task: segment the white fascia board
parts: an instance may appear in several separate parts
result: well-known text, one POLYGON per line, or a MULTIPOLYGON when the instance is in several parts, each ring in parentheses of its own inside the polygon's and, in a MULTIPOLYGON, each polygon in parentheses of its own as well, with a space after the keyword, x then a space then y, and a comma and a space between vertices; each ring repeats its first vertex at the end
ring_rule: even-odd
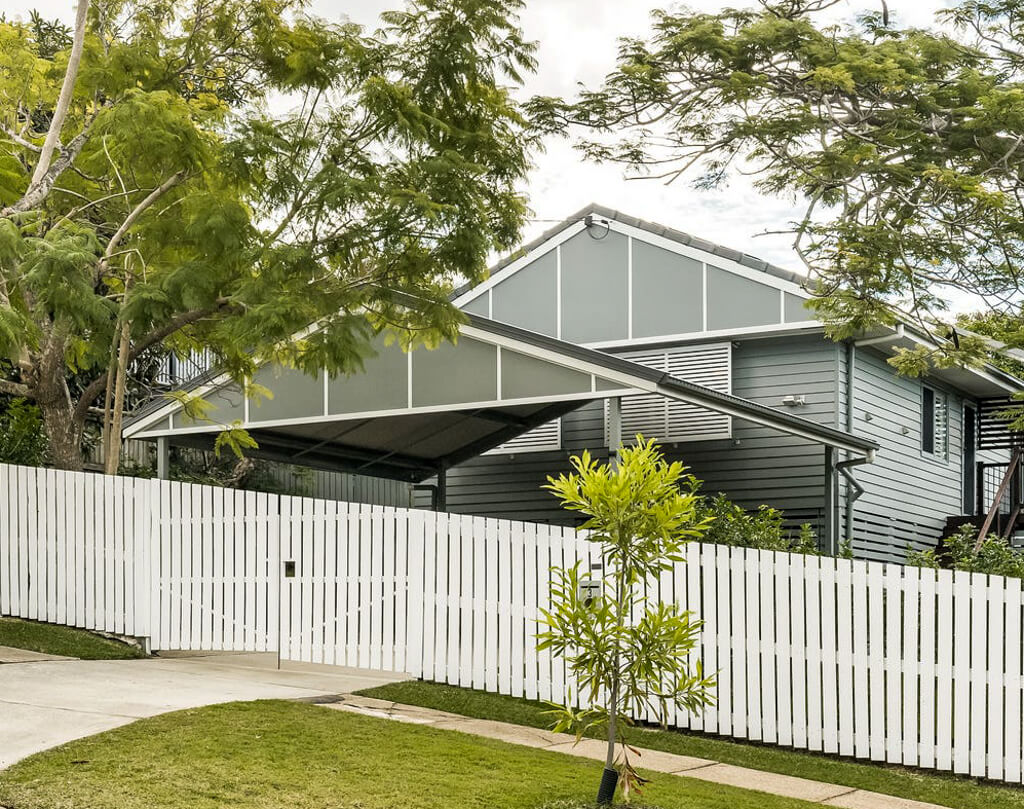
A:
POLYGON ((454 306, 460 308, 479 297, 507 278, 561 244, 584 230, 585 226, 581 220, 567 225, 564 229, 508 265, 491 274, 489 278, 468 290, 453 301, 454 306))
MULTIPOLYGON (((894 345, 898 340, 905 340, 931 350, 936 350, 940 347, 935 341, 908 328, 905 323, 898 323, 896 327, 891 329, 891 333, 855 341, 856 347, 874 346, 883 351, 894 345)), ((989 383, 1009 393, 1017 393, 1020 388, 992 374, 985 368, 965 366, 957 366, 962 371, 972 374, 989 383)))
POLYGON ((638 346, 727 340, 739 337, 755 337, 759 336, 772 337, 818 332, 823 331, 824 325, 821 321, 805 321, 807 322, 771 324, 765 326, 743 327, 734 329, 710 330, 622 340, 601 341, 581 344, 583 347, 600 350, 627 348, 638 346))
MULTIPOLYGON (((543 404, 555 401, 588 401, 601 398, 639 395, 645 392, 634 388, 622 388, 594 393, 590 391, 549 397, 538 397, 458 403, 454 404, 391 409, 262 421, 254 419, 246 426, 251 429, 257 429, 366 420, 368 418, 439 413, 480 409, 489 409, 522 405, 543 404)), ((155 430, 144 433, 144 438, 192 434, 215 433, 229 429, 228 425, 209 423, 189 427, 155 430)))
POLYGON ((609 220, 611 230, 666 250, 718 268, 723 269, 757 282, 783 290, 804 299, 809 299, 814 297, 799 284, 778 277, 770 273, 747 266, 727 258, 650 232, 644 229, 614 220, 609 220))
MULTIPOLYGON (((597 376, 621 384, 623 388, 627 388, 644 392, 654 392, 657 386, 656 382, 638 377, 622 371, 610 369, 600 364, 573 357, 568 357, 558 352, 491 332, 469 325, 463 325, 461 331, 462 335, 494 344, 537 359, 543 360, 568 369, 597 376)), ((605 392, 601 390, 599 398, 605 398, 605 392)))
MULTIPOLYGON (((623 389, 633 392, 652 392, 654 383, 620 371, 610 370, 599 364, 581 361, 532 344, 494 334, 466 323, 461 328, 461 336, 498 346, 575 371, 598 376, 621 385, 623 389)), ((179 402, 171 401, 124 431, 125 438, 131 438, 181 409, 179 402)), ((187 392, 191 396, 204 396, 213 390, 232 381, 227 374, 221 374, 210 382, 187 392)), ((404 408, 392 411, 379 411, 379 415, 393 415, 405 412, 433 412, 419 408, 404 408)), ((561 400, 573 397, 552 396, 525 401, 516 400, 516 403, 530 403, 561 400)), ((277 425, 315 422, 315 417, 273 422, 277 425)), ((495 400, 479 406, 491 406, 509 404, 509 400, 495 400)), ((461 409, 477 405, 473 402, 456 405, 447 409, 461 409)), ((244 423, 247 427, 259 421, 251 418, 244 423)), ((595 392, 587 392, 582 398, 595 398, 595 392)), ((224 429, 221 425, 197 430, 203 432, 209 429, 224 429)), ((600 390, 596 398, 603 398, 606 392, 600 390)), ((178 434, 180 430, 171 430, 168 434, 178 434)), ((331 417, 325 418, 329 421, 337 420, 331 417)), ((410 352, 411 356, 415 358, 415 352, 410 352)), ((147 434, 158 435, 157 431, 147 434)), ((265 425, 270 422, 258 422, 265 425)))
MULTIPOLYGON (((181 405, 177 401, 169 400, 166 404, 138 422, 126 427, 123 431, 123 438, 127 439, 135 436, 153 424, 164 419, 181 410, 181 405)), ((229 375, 225 373, 217 376, 209 382, 194 389, 185 392, 191 397, 202 397, 222 386, 232 381, 229 375)))

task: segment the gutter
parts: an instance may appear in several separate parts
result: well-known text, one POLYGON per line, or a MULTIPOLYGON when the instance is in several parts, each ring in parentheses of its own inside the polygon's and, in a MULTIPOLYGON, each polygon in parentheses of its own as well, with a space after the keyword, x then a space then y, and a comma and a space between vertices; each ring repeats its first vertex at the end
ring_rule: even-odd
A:
POLYGON ((868 346, 885 343, 895 339, 900 339, 905 337, 905 327, 903 323, 899 323, 889 334, 854 341, 852 345, 857 347, 868 346))

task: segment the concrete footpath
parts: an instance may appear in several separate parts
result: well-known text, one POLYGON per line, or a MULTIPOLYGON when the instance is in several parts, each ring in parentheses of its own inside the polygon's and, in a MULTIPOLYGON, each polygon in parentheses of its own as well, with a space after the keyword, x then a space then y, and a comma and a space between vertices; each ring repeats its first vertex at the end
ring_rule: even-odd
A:
MULTIPOLYGON (((936 804, 920 802, 849 787, 731 765, 704 759, 639 748, 640 756, 634 763, 641 769, 758 791, 833 807, 849 809, 948 809, 936 804)), ((327 708, 461 732, 521 745, 602 761, 605 757, 606 745, 598 740, 584 739, 577 744, 573 736, 508 723, 470 718, 455 714, 349 694, 323 705, 327 708)))
POLYGON ((25 757, 73 740, 165 712, 231 701, 265 699, 312 699, 366 688, 408 678, 402 675, 309 664, 287 663, 278 671, 276 654, 187 653, 135 660, 89 661, 59 658, 3 648, 0 659, 0 697, 0 770, 25 757))

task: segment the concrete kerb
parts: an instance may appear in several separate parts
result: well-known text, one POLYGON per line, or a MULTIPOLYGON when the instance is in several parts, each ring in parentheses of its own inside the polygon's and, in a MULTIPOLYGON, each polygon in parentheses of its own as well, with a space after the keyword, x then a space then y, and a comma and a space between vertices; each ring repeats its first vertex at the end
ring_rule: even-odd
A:
MULTIPOLYGON (((843 809, 949 809, 940 805, 911 800, 829 783, 731 765, 710 760, 641 748, 636 763, 640 769, 757 791, 843 809)), ((606 747, 604 743, 595 739, 576 740, 573 736, 524 726, 470 717, 351 694, 344 694, 329 702, 319 701, 327 708, 465 733, 564 754, 596 760, 604 760, 606 747)))

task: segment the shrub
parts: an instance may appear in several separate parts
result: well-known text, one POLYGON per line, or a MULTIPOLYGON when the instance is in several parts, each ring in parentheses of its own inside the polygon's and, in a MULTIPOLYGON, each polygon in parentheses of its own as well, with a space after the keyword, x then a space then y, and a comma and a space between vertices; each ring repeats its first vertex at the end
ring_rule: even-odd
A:
POLYGON ((975 546, 979 532, 975 526, 968 524, 963 526, 956 532, 942 540, 942 550, 909 551, 906 560, 907 565, 933 569, 948 568, 960 571, 973 572, 1019 578, 1024 578, 1024 552, 1013 548, 1006 539, 990 533, 976 550, 975 546))
POLYGON ((692 712, 710 703, 714 677, 705 677, 701 663, 688 658, 698 641, 702 623, 690 612, 681 612, 676 605, 650 599, 643 584, 682 560, 681 549, 691 539, 699 538, 704 526, 695 516, 698 498, 680 485, 685 469, 680 463, 667 463, 654 442, 637 437, 637 445, 621 449, 618 464, 598 464, 587 451, 571 459, 574 473, 550 479, 546 488, 559 498, 564 508, 587 517, 582 526, 601 550, 603 573, 574 567, 552 569, 551 608, 544 611, 537 645, 564 659, 579 684, 585 709, 577 711, 569 705, 552 705, 556 730, 582 733, 603 726, 608 740, 605 767, 597 803, 610 804, 620 773, 626 799, 645 782, 628 759, 630 749, 626 736, 630 711, 647 711, 660 716, 672 705, 692 712))
MULTIPOLYGON (((801 525, 795 536, 784 528, 782 512, 766 505, 761 505, 756 512, 748 512, 719 493, 714 498, 704 497, 698 509, 699 521, 711 520, 702 541, 722 545, 749 547, 765 550, 782 551, 813 555, 819 554, 816 535, 809 524, 801 525)), ((700 482, 694 481, 698 488, 700 482)))
POLYGON ((22 398, 0 400, 0 462, 28 466, 40 466, 44 463, 47 443, 39 408, 22 398))

